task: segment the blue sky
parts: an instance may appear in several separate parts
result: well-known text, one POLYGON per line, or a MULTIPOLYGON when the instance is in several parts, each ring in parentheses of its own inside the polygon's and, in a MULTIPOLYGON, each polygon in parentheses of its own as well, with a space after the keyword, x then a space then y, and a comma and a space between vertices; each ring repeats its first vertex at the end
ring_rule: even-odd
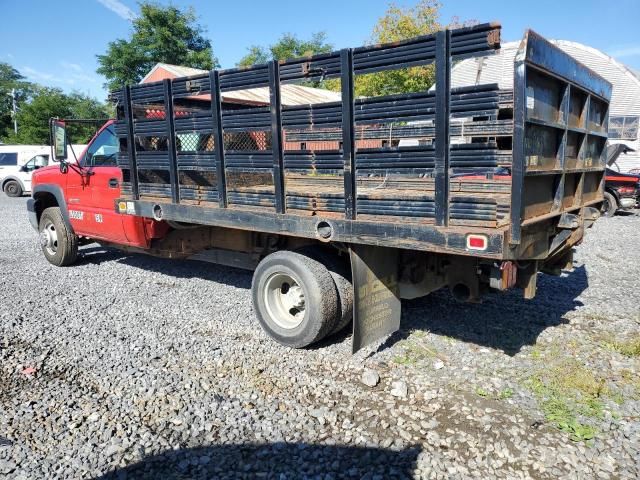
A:
MULTIPOLYGON (((127 37, 131 29, 130 19, 139 10, 135 0, 69 0, 61 1, 39 0, 0 0, 0 61, 10 63, 29 79, 45 85, 59 87, 67 91, 77 90, 104 100, 106 93, 102 86, 104 79, 95 73, 97 67, 96 54, 105 52, 109 41, 127 37)), ((315 31, 326 31, 329 42, 337 48, 362 45, 369 37, 373 26, 386 9, 388 2, 384 0, 325 0, 318 2, 263 0, 218 1, 174 0, 173 4, 180 7, 193 6, 223 67, 232 67, 243 55, 251 44, 270 44, 286 31, 304 37, 315 31)), ((475 0, 443 0, 441 22, 447 22, 454 16, 482 21, 499 20, 503 26, 503 41, 520 39, 525 28, 532 28, 548 38, 572 40, 603 50, 636 70, 640 70, 640 36, 637 29, 640 16, 640 0, 618 0, 606 2, 591 0, 533 0, 529 1, 475 0)), ((398 5, 410 5, 416 2, 399 0, 398 5)))

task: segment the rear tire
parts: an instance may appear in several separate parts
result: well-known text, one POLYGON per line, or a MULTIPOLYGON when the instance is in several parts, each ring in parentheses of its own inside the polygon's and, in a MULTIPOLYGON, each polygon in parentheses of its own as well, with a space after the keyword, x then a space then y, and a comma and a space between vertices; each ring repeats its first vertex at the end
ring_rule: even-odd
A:
POLYGON ((604 200, 601 209, 603 216, 608 217, 613 217, 618 209, 618 204, 615 196, 608 192, 604 192, 604 200))
POLYGON ((72 264, 77 260, 78 244, 78 238, 67 226, 58 207, 49 207, 43 211, 39 224, 40 240, 43 253, 46 259, 52 264, 56 266, 67 266, 72 264))
POLYGON ((332 277, 327 268, 320 262, 302 253, 287 251, 279 251, 269 255, 262 260, 254 272, 252 283, 252 294, 254 309, 262 327, 268 335, 282 345, 294 348, 302 348, 319 341, 327 335, 335 324, 338 306, 337 294, 332 277))
POLYGON ((318 246, 312 246, 308 247, 304 247, 299 251, 319 261, 325 265, 329 271, 335 284, 338 296, 338 314, 334 325, 329 334, 337 333, 350 324, 353 318, 353 289, 351 277, 351 269, 349 263, 338 255, 335 250, 318 246))
POLYGON ((20 183, 14 180, 9 180, 4 186, 4 190, 5 194, 9 197, 18 197, 22 196, 23 192, 22 185, 21 187, 20 183))

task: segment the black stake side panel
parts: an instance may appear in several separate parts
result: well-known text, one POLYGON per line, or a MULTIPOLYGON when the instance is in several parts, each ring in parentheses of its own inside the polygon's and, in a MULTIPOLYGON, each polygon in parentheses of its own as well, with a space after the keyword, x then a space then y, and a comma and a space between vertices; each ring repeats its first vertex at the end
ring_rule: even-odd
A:
POLYGON ((512 155, 511 224, 511 242, 518 245, 521 241, 521 227, 523 211, 523 193, 525 169, 524 122, 526 111, 526 67, 524 61, 516 61, 514 73, 514 125, 512 155))
MULTIPOLYGON (((145 182, 141 203, 154 201, 166 211, 172 210, 162 198, 178 203, 183 172, 217 173, 217 185, 184 187, 185 208, 198 208, 208 219, 175 215, 173 220, 218 225, 228 214, 237 220, 225 226, 316 238, 315 226, 323 211, 343 215, 339 220, 329 219, 339 227, 331 240, 355 243, 367 243, 472 255, 466 248, 466 232, 487 233, 492 246, 480 255, 495 258, 502 249, 503 229, 488 228, 507 201, 459 194, 449 197, 450 167, 470 175, 511 161, 491 143, 449 145, 450 117, 496 117, 502 95, 496 84, 450 89, 451 60, 488 52, 499 47, 499 26, 489 24, 481 26, 449 31, 394 44, 362 47, 300 60, 219 71, 170 81, 173 101, 168 104, 163 82, 136 86, 138 107, 154 110, 158 97, 165 103, 165 117, 132 120, 135 135, 177 137, 168 151, 140 151, 140 165, 151 173, 171 173, 170 181, 145 182), (356 99, 353 93, 354 75, 435 62, 440 87, 434 92, 421 92, 356 99), (342 101, 308 105, 282 105, 278 96, 279 86, 293 80, 326 78, 342 76, 342 101), (343 145, 317 151, 283 145, 283 129, 303 129, 310 127, 331 128, 318 140, 343 145), (386 126, 398 131, 396 138, 416 136, 437 138, 434 146, 428 143, 415 146, 381 145, 373 147, 360 144, 367 137, 384 140, 387 135, 379 135, 386 126), (225 103, 224 96, 256 87, 270 87, 270 103, 247 105, 225 103), (285 190, 283 170, 302 177, 309 171, 319 175, 309 176, 316 190, 328 186, 320 194, 309 192, 301 181, 295 191, 285 190), (189 135, 211 136, 217 148, 198 146, 195 152, 184 148, 189 135), (392 175, 386 184, 397 192, 370 189, 381 170, 392 175), (262 132, 271 133, 271 142, 259 148, 225 146, 266 138, 262 132), (210 95, 210 107, 194 107, 193 100, 210 95), (465 227, 447 228, 449 219, 466 222, 465 227), (242 191, 237 189, 237 179, 253 181, 242 191), (433 179, 429 170, 437 170, 437 188, 428 188, 433 179), (272 174, 273 183, 267 191, 262 179, 272 174), (207 200, 207 207, 195 207, 194 201, 207 200), (341 177, 340 185, 327 181, 341 177), (300 211, 315 212, 306 218, 300 211), (284 212, 287 206, 299 212, 284 212), (199 197, 190 195, 195 187, 199 197), (179 178, 176 184, 176 159, 179 178), (364 216, 355 221, 358 211, 364 216), (246 215, 250 222, 241 222, 246 215)), ((493 132, 508 135, 512 122, 491 120, 473 125, 480 137, 493 132)), ((474 188, 484 189, 486 185, 478 183, 474 188)))
POLYGON ((169 160, 169 168, 171 187, 171 198, 174 203, 179 203, 180 198, 177 165, 177 157, 176 138, 174 124, 174 114, 173 105, 172 84, 170 79, 163 80, 164 94, 164 105, 166 126, 168 134, 167 137, 167 149, 169 160))
POLYGON ((210 83, 209 81, 211 96, 211 112, 213 124, 213 136, 215 144, 216 167, 217 177, 217 185, 219 206, 222 208, 227 208, 226 184, 225 179, 225 167, 224 148, 222 147, 224 143, 222 121, 219 72, 213 69, 210 73, 210 83))
POLYGON ((341 51, 341 68, 342 74, 341 78, 342 96, 342 142, 343 146, 342 150, 344 166, 344 193, 345 215, 346 219, 355 219, 357 210, 356 203, 357 196, 355 174, 356 176, 354 137, 354 108, 353 91, 354 87, 353 70, 353 53, 351 49, 345 49, 341 51))
POLYGON ((448 226, 449 222, 449 133, 450 111, 450 99, 451 93, 450 89, 451 77, 450 65, 451 47, 451 35, 449 30, 437 32, 436 39, 436 111, 435 134, 435 223, 439 226, 448 226))
MULTIPOLYGON (((161 205, 162 219, 213 226, 232 228, 306 238, 318 239, 317 230, 319 222, 327 222, 331 227, 333 234, 329 241, 372 245, 473 256, 495 259, 501 259, 508 255, 505 248, 506 229, 474 228, 473 233, 487 235, 488 248, 481 252, 469 251, 466 247, 467 232, 463 229, 434 227, 430 225, 407 223, 389 223, 358 220, 346 220, 329 218, 305 217, 290 214, 284 215, 262 211, 211 208, 179 204, 163 204, 161 205)), ((146 201, 136 201, 134 205, 136 215, 154 219, 154 209, 157 203, 146 201)), ((115 209, 120 200, 116 200, 115 209)))
MULTIPOLYGON (((127 157, 126 165, 129 171, 129 180, 132 198, 135 200, 139 199, 138 186, 137 167, 135 149, 135 139, 134 135, 133 122, 126 122, 126 132, 125 132, 127 148, 127 157)), ((124 89, 124 112, 125 118, 132 118, 132 103, 130 87, 127 85, 124 89)), ((123 174, 123 184, 125 183, 123 174)))
POLYGON ((602 181, 605 169, 604 150, 608 125, 608 107, 613 88, 608 81, 533 31, 528 30, 515 57, 514 74, 514 125, 512 159, 512 203, 510 233, 510 243, 516 245, 522 243, 522 226, 525 221, 527 225, 569 212, 579 213, 585 204, 596 205, 602 197, 602 181), (583 138, 573 167, 567 157, 567 140, 570 134, 583 138), (565 183, 570 175, 579 179, 573 183, 573 193, 570 197, 565 183), (591 189, 585 196, 585 176, 589 176, 589 185, 601 185, 597 190, 591 189), (569 117, 577 111, 578 118, 573 124, 569 117), (592 102, 601 107, 597 113, 592 106, 592 102), (598 118, 593 122, 592 115, 598 118), (577 107, 574 111, 573 101, 577 107))
POLYGON ((270 112, 271 120, 273 162, 273 172, 275 201, 276 213, 285 214, 286 203, 285 202, 284 177, 284 160, 282 136, 282 115, 279 66, 278 61, 272 61, 269 65, 270 112))

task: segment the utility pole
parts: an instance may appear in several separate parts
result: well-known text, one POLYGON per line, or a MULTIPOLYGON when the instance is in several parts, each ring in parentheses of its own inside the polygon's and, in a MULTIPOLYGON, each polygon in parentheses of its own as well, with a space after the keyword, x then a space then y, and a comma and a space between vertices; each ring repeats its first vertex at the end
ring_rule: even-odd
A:
POLYGON ((17 110, 16 103, 15 88, 12 88, 11 92, 12 102, 12 112, 14 127, 14 132, 17 136, 17 110))

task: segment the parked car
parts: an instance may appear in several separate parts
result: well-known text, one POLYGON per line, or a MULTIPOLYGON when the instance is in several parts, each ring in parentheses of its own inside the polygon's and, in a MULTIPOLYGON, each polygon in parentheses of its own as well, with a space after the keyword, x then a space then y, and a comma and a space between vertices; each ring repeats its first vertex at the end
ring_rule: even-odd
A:
POLYGON ((636 173, 622 173, 611 168, 621 154, 625 154, 634 150, 623 144, 607 145, 606 157, 607 155, 607 166, 605 180, 605 184, 604 201, 601 208, 604 216, 611 217, 619 210, 626 210, 638 207, 640 200, 640 174, 636 173))

